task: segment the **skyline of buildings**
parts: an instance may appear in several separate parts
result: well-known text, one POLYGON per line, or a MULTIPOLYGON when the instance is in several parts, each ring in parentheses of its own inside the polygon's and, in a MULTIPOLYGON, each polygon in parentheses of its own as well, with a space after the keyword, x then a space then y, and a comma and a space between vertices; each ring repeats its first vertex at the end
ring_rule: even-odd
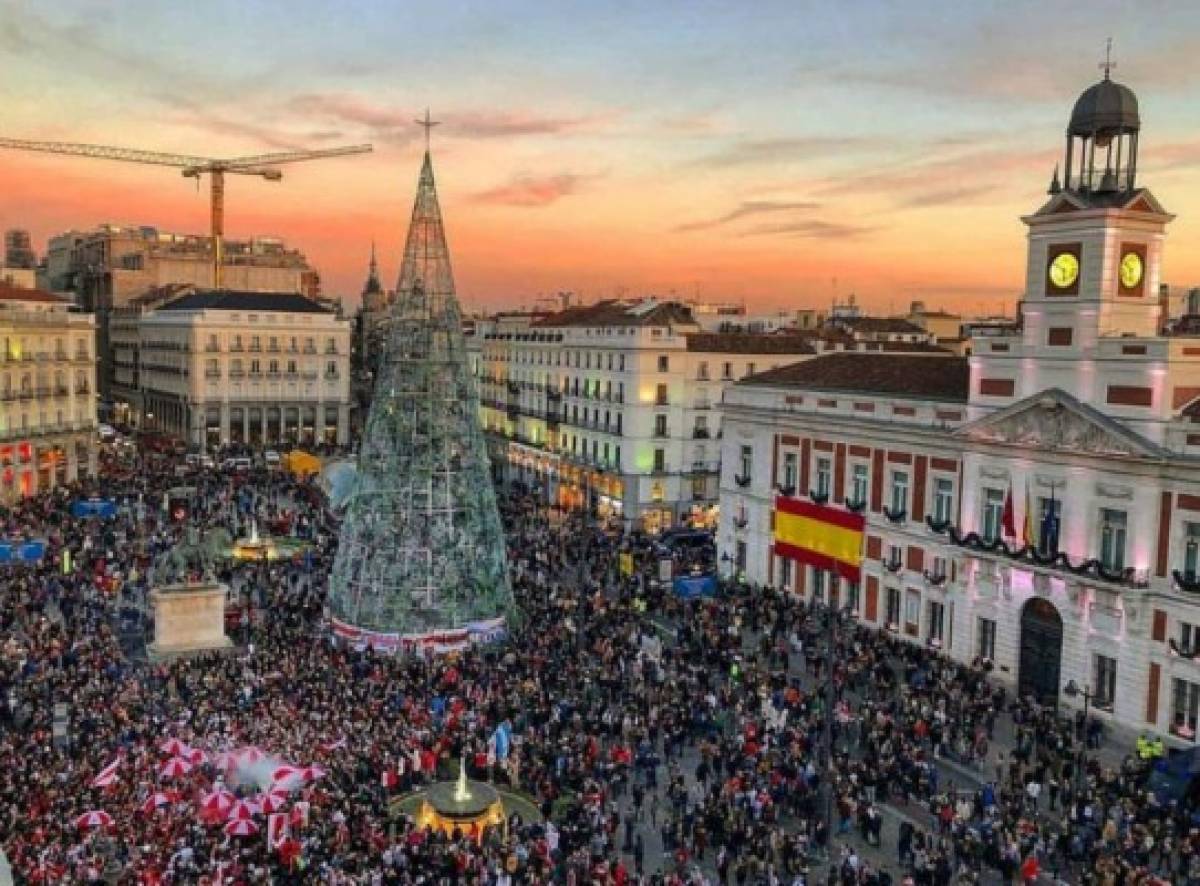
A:
MULTIPOLYGON (((1121 79, 1146 93, 1142 111, 1159 136, 1141 152, 1142 167, 1187 202, 1200 196, 1194 133, 1196 77, 1192 69, 1200 11, 1177 0, 1165 0, 1151 17, 1129 4, 1102 3, 1067 34, 1023 26, 1055 15, 1036 3, 955 7, 924 28, 901 5, 869 3, 805 14, 793 3, 711 9, 683 31, 670 26, 682 7, 669 3, 620 14, 598 6, 569 16, 537 14, 537 30, 528 33, 493 7, 421 13, 421 2, 385 12, 373 3, 351 3, 345 16, 305 5, 305 21, 321 21, 322 51, 312 52, 312 35, 271 15, 240 23, 238 31, 260 49, 251 55, 187 11, 144 11, 160 25, 160 40, 150 45, 67 4, 22 12, 12 24, 24 38, 1 48, 16 82, 43 85, 12 96, 7 135, 178 151, 202 145, 207 153, 230 155, 361 141, 375 143, 376 153, 350 164, 297 168, 287 187, 241 180, 229 193, 229 236, 271 232, 304 247, 331 292, 354 295, 370 241, 395 243, 404 207, 389 182, 415 156, 421 134, 412 122, 428 105, 438 121, 433 144, 454 160, 441 184, 466 307, 495 309, 567 288, 592 301, 625 293, 745 302, 752 311, 771 311, 790 301, 822 306, 855 292, 871 313, 895 312, 912 300, 971 313, 994 313, 1019 292, 1020 210, 1034 202, 1052 178, 1063 123, 1057 101, 1088 83, 1112 36, 1121 79), (471 75, 483 47, 495 65, 483 84, 471 75), (222 54, 220 70, 200 63, 197 45, 222 54), (80 30, 92 40, 83 56, 67 50, 80 30), (446 46, 442 26, 474 35, 446 46), (427 53, 436 45, 438 78, 431 80, 427 53), (739 62, 746 46, 755 46, 755 65, 739 62), (189 93, 210 96, 203 106, 191 104, 189 93)), ((169 170, 12 152, 0 173, 0 185, 23 216, 2 221, 29 229, 39 243, 50 234, 118 217, 171 230, 204 230, 208 198, 169 170)), ((1181 289, 1200 283, 1200 255, 1181 249, 1165 272, 1181 289)), ((1183 218, 1173 235, 1190 243, 1200 236, 1200 221, 1183 218)), ((384 280, 391 286, 398 259, 393 246, 380 254, 384 280)))

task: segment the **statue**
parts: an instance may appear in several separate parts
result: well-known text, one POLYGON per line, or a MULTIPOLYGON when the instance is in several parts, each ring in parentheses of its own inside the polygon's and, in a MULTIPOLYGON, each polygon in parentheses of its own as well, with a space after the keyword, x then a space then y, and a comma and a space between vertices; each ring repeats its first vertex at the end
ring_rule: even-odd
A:
POLYGON ((228 533, 223 530, 216 530, 203 534, 193 525, 189 524, 180 543, 164 552, 158 557, 154 564, 156 585, 184 584, 195 581, 210 582, 215 580, 217 564, 223 551, 227 549, 229 544, 228 533))

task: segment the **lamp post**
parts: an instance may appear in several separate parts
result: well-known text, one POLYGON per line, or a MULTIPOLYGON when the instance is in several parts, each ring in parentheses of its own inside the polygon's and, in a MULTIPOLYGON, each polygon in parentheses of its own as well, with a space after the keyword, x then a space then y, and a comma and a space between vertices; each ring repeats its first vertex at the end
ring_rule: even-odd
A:
POLYGON ((1080 749, 1076 772, 1076 796, 1081 796, 1085 785, 1086 747, 1089 709, 1091 701, 1094 696, 1090 688, 1086 685, 1080 688, 1073 679, 1068 681, 1063 691, 1069 697, 1074 698, 1082 694, 1084 701, 1084 734, 1080 749))

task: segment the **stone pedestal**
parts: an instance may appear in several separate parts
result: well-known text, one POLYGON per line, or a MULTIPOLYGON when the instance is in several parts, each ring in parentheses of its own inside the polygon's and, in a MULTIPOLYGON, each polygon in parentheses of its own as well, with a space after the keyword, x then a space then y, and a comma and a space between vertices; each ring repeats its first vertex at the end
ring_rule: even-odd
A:
POLYGON ((225 585, 213 582, 168 585, 157 588, 150 595, 155 614, 155 638, 149 649, 151 656, 157 658, 230 647, 233 643, 225 634, 224 614, 227 589, 225 585))

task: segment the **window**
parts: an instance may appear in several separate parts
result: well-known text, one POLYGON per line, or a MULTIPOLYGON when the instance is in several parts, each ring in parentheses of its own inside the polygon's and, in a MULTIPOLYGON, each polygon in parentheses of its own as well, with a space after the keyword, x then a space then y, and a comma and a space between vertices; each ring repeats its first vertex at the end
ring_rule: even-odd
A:
POLYGON ((338 373, 336 361, 328 361, 326 368, 326 377, 336 377, 338 373))
POLYGON ((725 379, 731 379, 733 374, 731 362, 724 362, 723 365, 722 377, 725 379))
POLYGON ((658 437, 667 437, 667 415, 656 415, 654 433, 658 437))
POLYGON ((751 476, 752 458, 753 454, 751 445, 742 445, 740 454, 741 468, 740 478, 744 482, 748 481, 751 476))
POLYGON ((1194 739, 1196 735, 1197 721, 1200 710, 1200 685, 1180 678, 1174 678, 1173 683, 1171 732, 1183 738, 1194 739))
POLYGON ((939 648, 943 647, 944 637, 944 629, 945 607, 940 601, 928 601, 928 620, 926 636, 927 642, 932 646, 939 648))
POLYGON ((622 433, 623 416, 621 413, 617 413, 616 417, 615 434, 620 436, 622 433))
POLYGON ((1179 644, 1180 650, 1187 654, 1192 650, 1194 644, 1200 645, 1200 629, 1195 625, 1185 622, 1180 622, 1180 639, 1179 644))
POLYGON ((934 482, 934 512, 933 516, 935 521, 939 523, 944 523, 951 520, 953 501, 953 480, 945 478, 936 478, 934 482))
POLYGON ((903 548, 899 545, 889 543, 887 561, 891 565, 893 569, 898 569, 903 562, 903 548))
POLYGON ((847 583, 847 603, 848 607, 853 614, 857 616, 861 615, 861 595, 859 585, 855 583, 847 583))
POLYGON ((795 490, 798 476, 797 470, 798 460, 797 454, 793 452, 789 452, 784 455, 782 486, 785 489, 795 490))
POLYGON ((995 656, 996 622, 990 618, 978 617, 977 622, 977 635, 976 654, 982 661, 993 661, 995 656))
POLYGON ((1115 697, 1117 660, 1101 654, 1095 654, 1093 665, 1093 693, 1092 704, 1102 710, 1112 710, 1115 697))
POLYGON ((818 496, 825 496, 829 495, 831 482, 831 461, 827 458, 822 457, 817 459, 816 464, 816 492, 818 496))
POLYGON ((852 479, 851 500, 856 506, 866 504, 869 486, 869 470, 867 464, 854 464, 852 471, 852 479))
POLYGON ((1200 523, 1187 522, 1185 526, 1183 567, 1181 571, 1187 581, 1192 582, 1197 581, 1197 574, 1200 570, 1200 523))
POLYGON ((269 365, 268 370, 270 374, 274 375, 278 374, 279 368, 279 364, 278 360, 273 359, 269 361, 269 365))
POLYGON ((259 359, 252 359, 250 363, 250 374, 261 374, 261 365, 259 359))
POLYGON ((208 359, 206 362, 206 376, 210 378, 214 378, 219 376, 219 361, 216 359, 208 359))
POLYGON ((825 597, 825 590, 827 575, 823 569, 812 568, 811 598, 814 600, 824 601, 825 597))
POLYGON ((929 575, 936 577, 945 577, 948 575, 947 562, 944 557, 936 556, 932 558, 932 565, 929 575))
POLYGON ((747 544, 744 540, 740 540, 736 543, 735 554, 735 563, 737 570, 741 571, 745 570, 747 561, 747 544))
POLYGON ((919 636, 920 606, 921 600, 919 592, 910 588, 906 593, 905 600, 905 633, 911 636, 915 637, 919 636))
POLYGON ((256 351, 261 350, 261 342, 259 336, 252 336, 250 343, 250 349, 256 351))
POLYGON ((780 561, 779 578, 780 576, 779 587, 785 590, 791 588, 792 580, 793 563, 791 559, 786 557, 781 557, 780 561))
POLYGON ((993 542, 999 539, 1001 535, 1005 494, 1003 490, 991 488, 986 488, 984 492, 982 523, 983 530, 982 534, 985 541, 993 542))
POLYGON ((271 336, 268 340, 268 347, 270 351, 278 351, 278 340, 276 336, 271 336))
MULTIPOLYGON (((621 445, 615 445, 614 463, 614 467, 620 470, 621 466, 621 445)), ((618 414, 618 426, 620 421, 620 417, 618 414)))
POLYGON ((901 598, 900 591, 894 587, 887 589, 887 626, 893 630, 898 629, 901 613, 901 598))
POLYGON ((708 366, 707 362, 700 362, 698 365, 697 378, 700 380, 708 380, 709 374, 708 366))
POLYGON ((657 359, 657 368, 659 372, 669 372, 669 355, 659 355, 657 359))
POLYGON ((1125 512, 1111 509, 1101 509, 1100 559, 1105 569, 1111 571, 1124 570, 1125 564, 1126 523, 1127 516, 1125 512))
POLYGON ((747 376, 755 374, 756 370, 756 364, 753 362, 747 362, 746 374, 747 376))
POLYGON ((907 511, 908 489, 908 473, 901 471, 895 471, 892 475, 891 500, 891 511, 894 513, 902 513, 907 511))
MULTIPOLYGON (((619 354, 619 370, 624 371, 626 367, 626 361, 625 354, 619 354)), ((623 391, 623 384, 622 389, 623 391)))
POLYGON ((654 472, 665 472, 665 450, 661 449, 654 449, 654 472))

